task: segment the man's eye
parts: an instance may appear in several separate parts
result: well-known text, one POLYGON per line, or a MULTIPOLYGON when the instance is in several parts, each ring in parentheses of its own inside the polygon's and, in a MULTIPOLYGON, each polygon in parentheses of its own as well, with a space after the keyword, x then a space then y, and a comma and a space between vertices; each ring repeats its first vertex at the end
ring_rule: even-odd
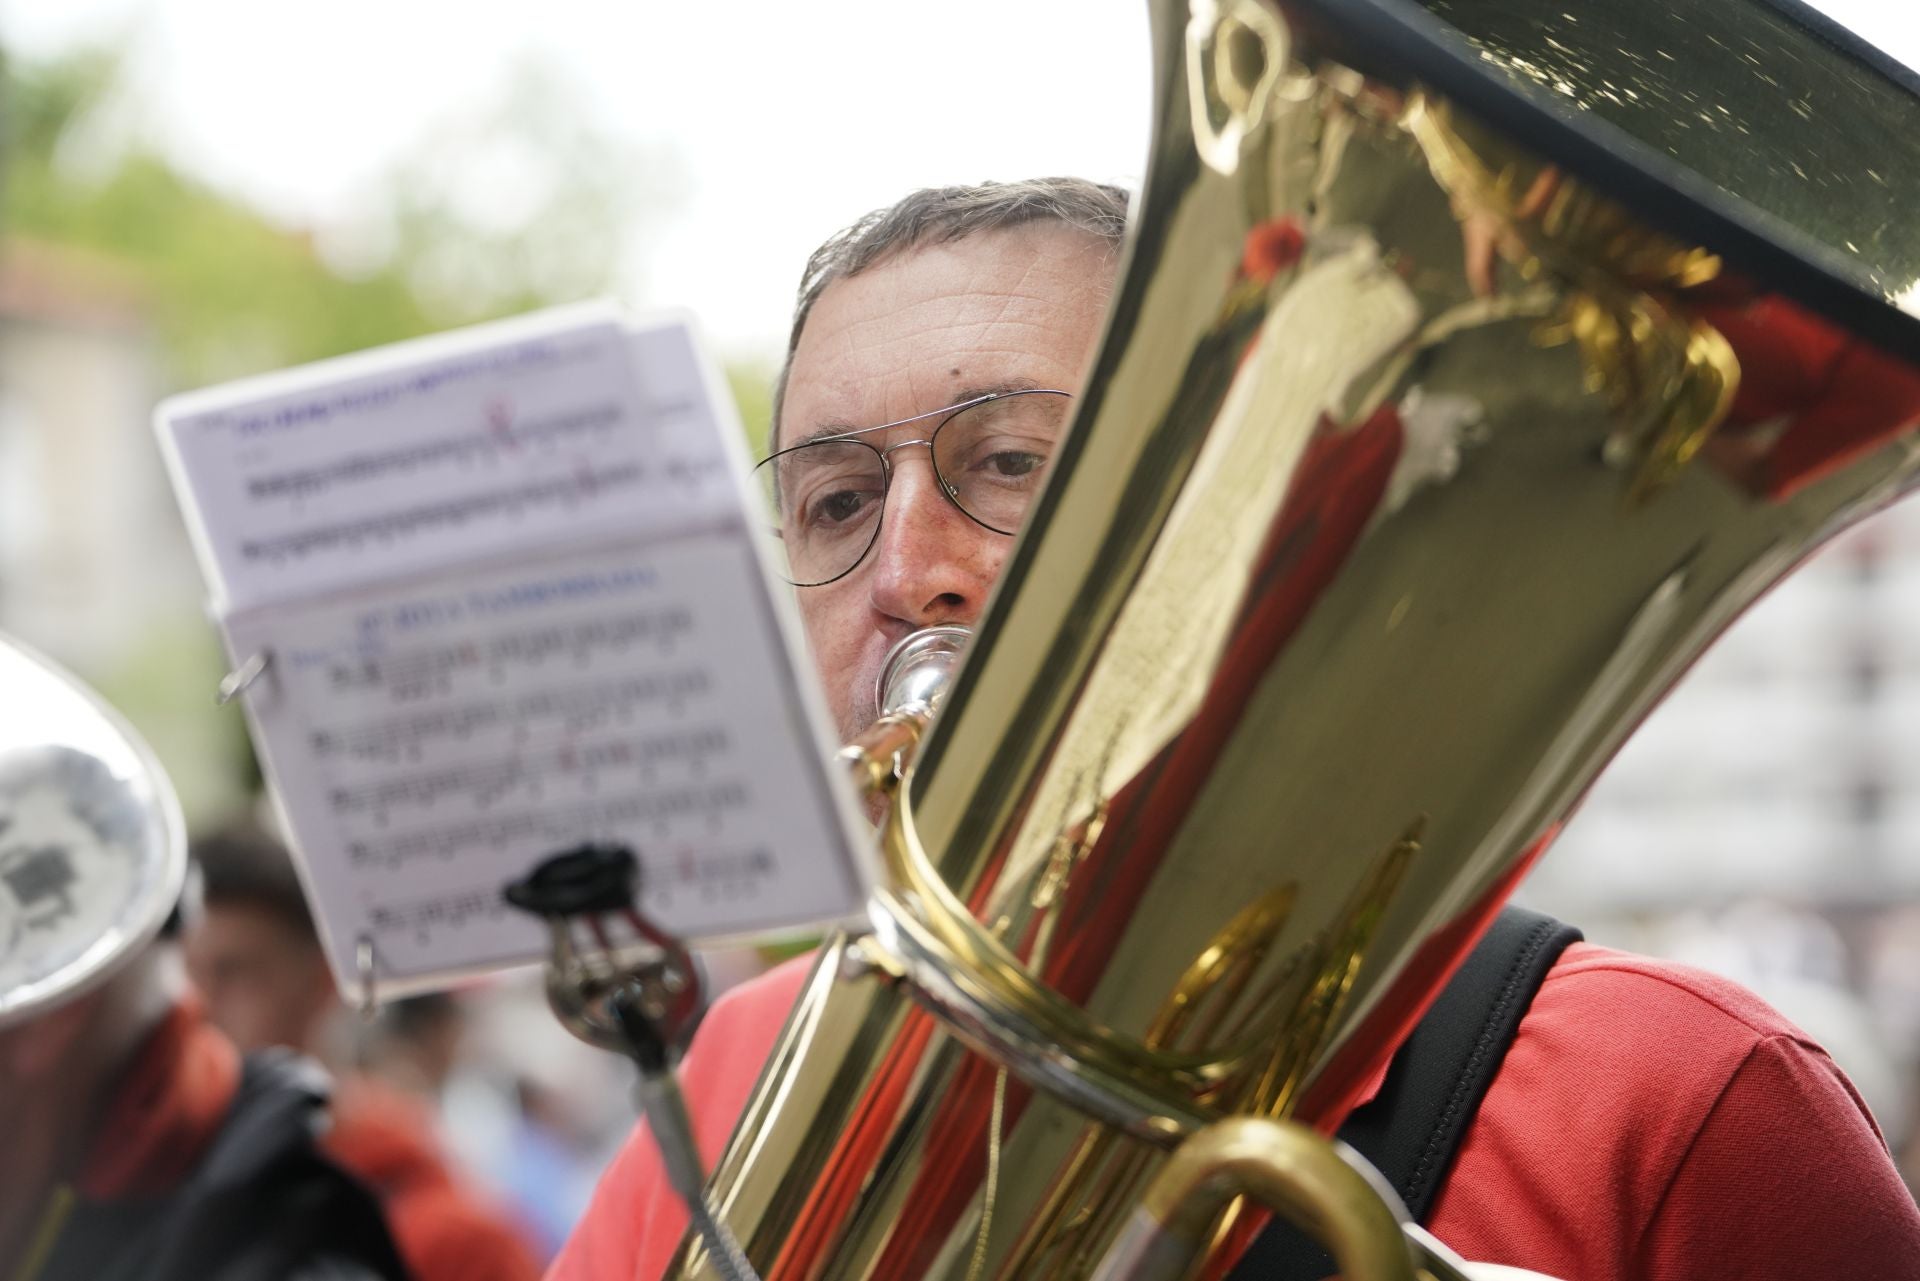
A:
POLYGON ((805 524, 811 527, 830 529, 841 527, 859 518, 874 496, 866 491, 847 489, 830 492, 812 500, 807 504, 805 524))
POLYGON ((1043 474, 1050 458, 1050 450, 1039 441, 1002 436, 998 439, 980 441, 967 451, 964 470, 988 484, 1030 486, 1043 474))
POLYGON ((1038 473, 1046 464, 1046 456, 1036 453, 1013 450, 1003 450, 991 454, 985 461, 986 469, 996 476, 1008 478, 1022 478, 1038 473))

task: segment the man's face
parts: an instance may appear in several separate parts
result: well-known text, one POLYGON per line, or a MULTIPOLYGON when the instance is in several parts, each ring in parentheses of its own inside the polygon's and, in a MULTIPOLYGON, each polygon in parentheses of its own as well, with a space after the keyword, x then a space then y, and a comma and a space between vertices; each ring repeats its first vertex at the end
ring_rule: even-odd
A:
POLYGON ((317 945, 267 909, 248 903, 210 904, 188 938, 186 951, 190 975, 206 999, 211 1019, 246 1052, 278 1045, 314 1053, 316 1032, 336 1004, 332 983, 317 945))
MULTIPOLYGON (((1056 224, 1033 224, 904 251, 824 290, 811 311, 790 364, 778 442, 784 448, 830 426, 842 430, 904 420, 989 392, 1025 387, 1078 391, 1099 330, 1114 272, 1111 249, 1097 237, 1056 224)), ((803 618, 842 738, 851 737, 874 719, 873 685, 886 653, 902 637, 925 626, 976 621, 1013 541, 972 521, 942 494, 923 447, 891 454, 894 470, 877 541, 857 569, 833 583, 797 589, 803 618)), ((938 420, 925 420, 861 438, 879 447, 926 438, 938 420)))

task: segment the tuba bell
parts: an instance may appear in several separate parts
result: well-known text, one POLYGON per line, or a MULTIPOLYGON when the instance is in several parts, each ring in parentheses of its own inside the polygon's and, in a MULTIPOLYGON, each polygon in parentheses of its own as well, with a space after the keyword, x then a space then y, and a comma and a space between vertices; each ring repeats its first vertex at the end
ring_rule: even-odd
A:
MULTIPOLYGON (((1386 0, 1154 0, 1154 141, 1103 343, 1044 492, 936 718, 928 690, 847 754, 864 785, 889 797, 870 930, 829 939, 711 1183, 707 1199, 767 1281, 1071 1277, 1221 1274, 1270 1209, 1324 1223, 1352 1273, 1446 1272, 1443 1251, 1411 1245, 1390 1204, 1325 1142, 1631 729, 1730 620, 1824 540, 1916 483, 1920 408, 1920 110, 1914 97, 1757 5, 1739 20, 1757 49, 1791 56, 1829 104, 1785 130, 1780 105, 1712 32, 1645 6, 1386 0), (1835 354, 1832 378, 1801 386, 1774 376, 1782 345, 1813 339, 1835 354), (1667 73, 1640 53, 1651 41, 1677 58, 1667 73), (1217 1194, 1200 1208, 1168 1182, 1217 1194)), ((673 1274, 704 1278, 718 1268, 698 1237, 688 1237, 673 1274)))

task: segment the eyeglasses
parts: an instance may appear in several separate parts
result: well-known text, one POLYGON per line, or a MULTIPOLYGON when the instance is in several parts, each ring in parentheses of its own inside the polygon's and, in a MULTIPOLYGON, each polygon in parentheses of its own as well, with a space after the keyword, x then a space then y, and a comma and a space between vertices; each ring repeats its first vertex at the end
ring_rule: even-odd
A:
POLYGON ((1041 483, 1066 422, 1072 396, 1059 390, 1026 390, 992 394, 900 421, 816 440, 774 453, 756 466, 754 474, 785 560, 783 577, 796 586, 820 586, 850 574, 878 540, 885 500, 891 482, 893 453, 913 445, 925 445, 942 492, 964 515, 995 534, 1016 534, 1041 483), (940 420, 925 439, 897 443, 883 449, 857 437, 928 419, 940 420))

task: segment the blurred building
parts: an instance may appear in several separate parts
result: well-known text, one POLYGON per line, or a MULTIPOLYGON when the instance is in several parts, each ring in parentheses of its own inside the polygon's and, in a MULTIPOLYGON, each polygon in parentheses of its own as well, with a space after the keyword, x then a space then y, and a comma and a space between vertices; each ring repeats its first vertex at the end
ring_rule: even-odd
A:
POLYGON ((1522 900, 1580 924, 1592 940, 1697 963, 1752 986, 1825 1044, 1856 1081, 1895 1142, 1920 1119, 1920 971, 1920 790, 1920 505, 1897 505, 1838 539, 1751 609, 1704 657, 1622 750, 1521 892, 1522 900))
POLYGON ((234 720, 213 713, 210 691, 219 671, 215 642, 199 607, 204 593, 149 422, 162 389, 153 304, 134 272, 110 258, 27 239, 0 240, 0 628, 45 652, 99 687, 150 739, 193 812, 217 812, 233 803, 244 777, 236 768, 234 720))
POLYGON ((1920 510, 1898 505, 1836 541, 1755 606, 1698 664, 1620 753, 1535 878, 1535 890, 1606 912, 1724 903, 1730 894, 1762 893, 1844 916, 1920 896, 1920 510))
POLYGON ((173 544, 164 484, 156 485, 158 462, 143 429, 156 394, 155 352, 142 295, 133 278, 110 261, 31 241, 11 240, 0 246, 0 618, 14 631, 76 666, 100 666, 138 625, 159 591, 180 590, 179 565, 163 552, 173 544), (128 553, 133 548, 161 549, 158 559, 128 553))

